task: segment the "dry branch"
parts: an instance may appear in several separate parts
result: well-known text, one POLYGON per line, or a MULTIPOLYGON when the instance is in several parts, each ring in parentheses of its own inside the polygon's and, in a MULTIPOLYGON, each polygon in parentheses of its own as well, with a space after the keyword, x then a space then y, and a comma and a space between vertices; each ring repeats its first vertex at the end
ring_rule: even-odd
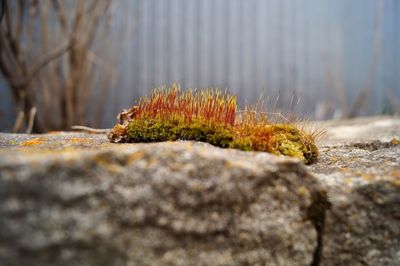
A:
POLYGON ((102 60, 93 61, 88 59, 94 54, 98 57, 106 56, 110 51, 113 45, 102 45, 99 51, 97 43, 107 43, 110 31, 99 30, 100 27, 108 27, 106 18, 110 8, 111 0, 98 0, 88 1, 74 0, 70 1, 52 0, 35 1, 31 0, 0 0, 2 22, 0 26, 0 70, 12 93, 19 114, 14 128, 15 132, 20 130, 44 132, 42 131, 69 129, 72 124, 89 124, 90 119, 88 109, 89 103, 95 101, 95 88, 100 85, 111 88, 104 83, 112 84, 109 75, 115 76, 115 67, 111 64, 106 68, 100 67, 96 64, 102 60), (102 32, 101 37, 97 32, 102 32))

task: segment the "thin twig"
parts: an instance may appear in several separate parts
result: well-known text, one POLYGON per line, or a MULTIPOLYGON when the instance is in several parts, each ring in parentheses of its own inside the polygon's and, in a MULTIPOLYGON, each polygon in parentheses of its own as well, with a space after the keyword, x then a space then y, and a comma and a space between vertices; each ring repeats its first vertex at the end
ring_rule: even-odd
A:
POLYGON ((32 107, 30 111, 28 125, 26 129, 26 134, 31 134, 33 128, 35 117, 37 112, 37 108, 36 107, 32 107))
POLYGON ((20 110, 18 113, 17 117, 14 124, 12 131, 14 133, 18 132, 22 126, 24 119, 25 115, 23 111, 24 110, 20 110))
POLYGON ((85 126, 83 126, 75 125, 71 127, 71 129, 81 131, 92 133, 99 134, 104 134, 108 133, 111 129, 109 128, 105 129, 101 129, 93 128, 85 126))
POLYGON ((0 24, 1 22, 5 12, 6 4, 6 0, 1 0, 0 3, 0 24))

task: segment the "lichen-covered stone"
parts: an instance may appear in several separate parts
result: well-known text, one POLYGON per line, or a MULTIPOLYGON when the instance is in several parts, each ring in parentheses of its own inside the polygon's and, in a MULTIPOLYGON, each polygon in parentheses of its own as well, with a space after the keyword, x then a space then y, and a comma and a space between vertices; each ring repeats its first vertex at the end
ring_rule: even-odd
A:
POLYGON ((328 199, 331 205, 326 214, 326 220, 324 234, 324 243, 322 259, 323 265, 353 265, 357 266, 368 265, 400 265, 400 145, 391 145, 390 142, 368 141, 370 142, 357 142, 350 145, 328 146, 322 148, 320 165, 312 166, 317 178, 328 191, 328 199))
POLYGON ((384 118, 365 118, 340 122, 336 122, 328 127, 326 139, 321 142, 321 155, 318 163, 309 167, 327 191, 331 208, 327 209, 323 237, 323 250, 321 256, 321 265, 350 265, 355 266, 400 265, 400 146, 398 142, 400 135, 400 119, 384 118))
POLYGON ((400 166, 400 119, 385 117, 336 122, 328 122, 326 138, 320 142, 320 160, 311 166, 304 166, 298 161, 265 153, 245 152, 229 149, 222 149, 200 142, 173 142, 146 144, 112 144, 102 135, 67 133, 40 135, 0 134, 0 265, 329 265, 400 265, 400 166))
POLYGON ((221 149, 207 144, 194 142, 169 142, 146 144, 108 144, 104 137, 90 135, 91 144, 68 141, 81 138, 76 135, 41 135, 42 141, 37 147, 18 145, 36 136, 16 135, 16 140, 10 144, 12 137, 5 135, 3 148, 0 153, 0 265, 197 265, 311 265, 317 245, 317 234, 313 220, 308 215, 315 195, 321 194, 323 190, 298 160, 275 156, 265 153, 251 153, 228 149, 221 149))

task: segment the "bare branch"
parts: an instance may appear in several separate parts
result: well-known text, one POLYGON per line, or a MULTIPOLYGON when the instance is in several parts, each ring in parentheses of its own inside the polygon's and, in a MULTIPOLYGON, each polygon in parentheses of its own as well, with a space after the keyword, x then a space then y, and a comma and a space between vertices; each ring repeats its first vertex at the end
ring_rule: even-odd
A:
POLYGON ((0 27, 0 69, 7 78, 9 78, 9 82, 13 85, 12 82, 13 79, 17 79, 17 77, 23 74, 22 71, 21 67, 12 50, 9 40, 4 32, 2 27, 0 27))
POLYGON ((13 127, 12 132, 14 133, 18 132, 21 128, 23 124, 24 120, 25 114, 23 110, 20 110, 18 113, 16 120, 13 127))
POLYGON ((2 19, 4 15, 5 11, 6 0, 1 0, 0 3, 0 24, 2 20, 2 19))
POLYGON ((37 111, 37 108, 36 107, 32 107, 30 111, 29 117, 28 124, 26 131, 26 134, 31 134, 33 128, 35 116, 37 111))
POLYGON ((19 40, 22 34, 23 30, 24 21, 25 3, 27 1, 21 0, 19 0, 18 5, 18 17, 16 29, 15 39, 18 40, 19 40))
POLYGON ((351 108, 349 112, 346 116, 346 118, 352 118, 356 117, 359 112, 365 103, 367 99, 369 94, 369 90, 368 89, 364 89, 366 90, 361 91, 356 98, 356 99, 353 103, 351 108))
POLYGON ((55 0, 16 0, 12 1, 0 0, 0 4, 9 3, 0 12, 4 12, 3 22, 0 26, 0 70, 4 76, 21 113, 16 124, 16 130, 20 131, 24 128, 29 132, 34 128, 39 131, 65 129, 74 124, 83 124, 94 109, 101 110, 105 99, 101 99, 101 107, 89 107, 88 102, 92 100, 100 100, 93 95, 95 86, 104 95, 108 95, 107 91, 115 82, 115 56, 104 60, 108 63, 100 63, 104 52, 109 51, 111 46, 103 41, 111 35, 107 16, 111 0, 69 1, 55 0), (101 41, 94 46, 99 53, 99 58, 92 53, 93 45, 96 40, 101 41), (99 27, 104 27, 103 31, 98 31, 99 27))
POLYGON ((91 46, 93 41, 95 40, 94 36, 98 27, 99 21, 101 17, 109 7, 110 3, 110 0, 105 0, 101 3, 104 3, 102 7, 99 3, 98 7, 97 12, 95 12, 93 19, 92 17, 92 22, 90 27, 87 32, 87 41, 88 39, 87 47, 91 46))
POLYGON ((64 9, 60 0, 53 0, 52 2, 58 18, 59 23, 61 28, 64 33, 68 32, 68 25, 67 18, 65 14, 64 9))
POLYGON ((42 68, 52 61, 58 58, 67 52, 71 47, 71 42, 72 41, 68 40, 48 53, 44 55, 41 59, 39 59, 37 63, 30 69, 29 73, 25 79, 15 80, 13 82, 14 84, 18 84, 18 86, 26 86, 30 84, 31 82, 42 68))

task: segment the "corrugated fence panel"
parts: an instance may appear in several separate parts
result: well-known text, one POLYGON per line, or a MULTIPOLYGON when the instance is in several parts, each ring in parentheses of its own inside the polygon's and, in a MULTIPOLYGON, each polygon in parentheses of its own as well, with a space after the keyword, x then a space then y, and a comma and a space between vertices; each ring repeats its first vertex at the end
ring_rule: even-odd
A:
MULTIPOLYGON (((123 0, 119 7, 129 15, 122 20, 129 31, 126 40, 124 61, 119 69, 120 85, 117 91, 117 105, 111 110, 117 110, 132 104, 135 97, 149 92, 152 88, 178 81, 184 87, 218 87, 236 93, 243 103, 256 101, 261 93, 280 98, 278 104, 283 107, 288 106, 293 94, 301 98, 298 109, 317 118, 330 118, 347 110, 364 90, 369 90, 368 100, 361 110, 361 114, 378 114, 386 107, 388 95, 394 94, 400 97, 400 8, 400 1, 394 0, 200 0, 123 0)), ((107 118, 104 125, 109 126, 114 122, 107 118)))

